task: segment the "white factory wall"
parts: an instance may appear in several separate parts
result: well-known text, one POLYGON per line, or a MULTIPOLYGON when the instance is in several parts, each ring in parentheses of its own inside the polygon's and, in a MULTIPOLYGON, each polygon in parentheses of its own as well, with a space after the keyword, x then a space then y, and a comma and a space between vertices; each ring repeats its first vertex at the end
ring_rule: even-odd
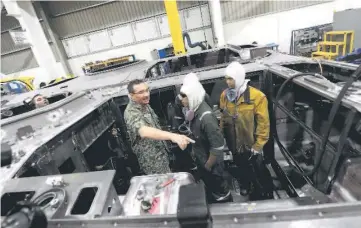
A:
POLYGON ((283 12, 235 22, 228 23, 224 25, 225 38, 227 43, 238 44, 246 44, 256 41, 260 44, 275 43, 279 44, 279 50, 288 53, 290 48, 291 34, 293 30, 305 28, 329 23, 333 23, 333 15, 334 11, 340 11, 352 8, 357 8, 361 7, 361 0, 335 0, 334 2, 321 4, 302 8, 283 12))

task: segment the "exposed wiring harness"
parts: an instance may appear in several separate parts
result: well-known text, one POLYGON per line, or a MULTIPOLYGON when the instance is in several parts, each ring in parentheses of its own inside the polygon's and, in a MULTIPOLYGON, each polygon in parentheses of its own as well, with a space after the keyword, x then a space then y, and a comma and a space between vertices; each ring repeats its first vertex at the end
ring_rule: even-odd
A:
MULTIPOLYGON (((303 172, 287 149, 283 146, 279 139, 276 124, 274 121, 273 128, 273 135, 276 142, 279 147, 281 152, 285 158, 288 163, 295 172, 303 176, 310 176, 316 173, 319 168, 326 149, 327 144, 330 133, 331 133, 332 125, 342 100, 345 95, 347 91, 353 83, 361 77, 361 65, 356 70, 351 76, 349 80, 345 84, 335 100, 331 109, 328 119, 328 123, 322 135, 322 140, 321 145, 319 151, 319 155, 318 159, 315 163, 313 169, 307 172, 303 172), (291 158, 294 164, 294 166, 290 161, 291 158)), ((275 105, 273 111, 273 116, 275 121, 276 117, 276 110, 279 105, 279 100, 282 92, 287 83, 298 77, 304 76, 309 75, 307 76, 312 76, 319 77, 318 75, 314 75, 307 73, 300 73, 292 76, 285 80, 278 91, 275 100, 275 105)))
POLYGON ((322 65, 319 59, 317 58, 313 58, 313 60, 314 60, 318 63, 320 70, 320 74, 323 75, 323 70, 322 65))

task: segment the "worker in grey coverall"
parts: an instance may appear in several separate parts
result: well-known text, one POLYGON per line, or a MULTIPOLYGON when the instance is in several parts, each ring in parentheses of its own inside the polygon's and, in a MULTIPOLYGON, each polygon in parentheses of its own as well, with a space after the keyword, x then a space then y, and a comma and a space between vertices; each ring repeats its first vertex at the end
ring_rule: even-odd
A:
POLYGON ((205 184, 209 192, 211 192, 214 200, 219 202, 229 200, 231 196, 227 183, 223 176, 224 170, 223 153, 224 143, 224 139, 219 126, 218 125, 218 121, 212 112, 212 110, 204 100, 205 92, 204 88, 198 80, 193 80, 194 77, 186 77, 190 79, 181 87, 180 94, 182 98, 182 105, 188 109, 185 114, 186 120, 190 122, 190 128, 195 141, 195 142, 192 148, 192 153, 202 180, 205 184))

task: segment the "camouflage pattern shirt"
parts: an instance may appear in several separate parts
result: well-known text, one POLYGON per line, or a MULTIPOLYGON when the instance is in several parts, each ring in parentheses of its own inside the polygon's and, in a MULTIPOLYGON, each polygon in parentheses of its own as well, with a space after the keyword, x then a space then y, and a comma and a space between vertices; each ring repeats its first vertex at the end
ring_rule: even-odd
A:
POLYGON ((144 105, 138 104, 131 100, 125 109, 124 116, 127 127, 128 133, 130 137, 132 148, 134 152, 137 156, 141 169, 147 174, 155 174, 170 173, 169 161, 167 149, 166 145, 164 141, 148 139, 149 138, 141 138, 139 134, 139 129, 143 126, 153 127, 154 128, 161 129, 158 118, 153 109, 148 105, 144 105))

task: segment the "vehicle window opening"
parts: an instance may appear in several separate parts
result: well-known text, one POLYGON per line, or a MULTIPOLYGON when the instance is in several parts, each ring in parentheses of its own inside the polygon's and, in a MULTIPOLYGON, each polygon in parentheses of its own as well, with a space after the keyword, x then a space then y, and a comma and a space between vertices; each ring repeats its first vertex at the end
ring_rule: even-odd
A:
POLYGON ((31 177, 40 176, 40 174, 36 168, 31 166, 26 166, 25 170, 20 176, 19 174, 19 178, 31 177))
POLYGON ((80 192, 78 196, 71 211, 71 214, 75 215, 86 214, 88 213, 91 207, 95 197, 98 190, 98 188, 96 187, 86 187, 88 188, 83 188, 80 192))
POLYGON ((72 160, 71 156, 70 159, 69 157, 66 161, 65 160, 63 164, 58 167, 60 173, 62 174, 66 174, 73 173, 75 170, 76 169, 73 161, 72 160))

